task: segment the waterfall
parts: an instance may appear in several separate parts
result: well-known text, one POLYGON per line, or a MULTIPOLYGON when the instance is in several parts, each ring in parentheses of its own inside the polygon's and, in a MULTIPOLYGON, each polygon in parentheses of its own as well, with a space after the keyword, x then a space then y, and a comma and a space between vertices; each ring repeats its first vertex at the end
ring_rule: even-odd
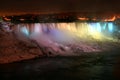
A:
POLYGON ((47 52, 50 53, 49 51, 52 51, 52 53, 60 53, 62 54, 66 51, 71 51, 71 49, 72 49, 76 50, 76 49, 74 49, 73 45, 76 46, 76 47, 78 51, 78 49, 81 51, 88 52, 97 51, 101 51, 95 47, 98 46, 98 42, 96 45, 97 46, 89 45, 87 44, 89 43, 93 43, 90 41, 95 41, 95 44, 97 40, 97 42, 100 41, 106 41, 110 40, 115 41, 114 34, 116 31, 116 29, 119 33, 119 30, 117 30, 117 26, 112 22, 95 22, 91 23, 83 22, 73 22, 71 23, 43 23, 25 24, 20 24, 16 25, 14 31, 21 33, 27 36, 31 39, 36 41, 39 45, 42 45, 45 49, 48 48, 49 52, 48 50, 47 52), (78 46, 80 47, 77 47, 78 46))

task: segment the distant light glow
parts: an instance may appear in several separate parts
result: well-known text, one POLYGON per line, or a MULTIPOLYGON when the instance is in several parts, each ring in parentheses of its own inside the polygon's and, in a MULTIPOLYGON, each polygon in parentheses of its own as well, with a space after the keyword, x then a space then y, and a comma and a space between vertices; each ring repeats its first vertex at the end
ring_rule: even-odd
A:
POLYGON ((86 20, 87 20, 89 19, 84 17, 80 17, 77 19, 85 21, 86 20))
POLYGON ((104 21, 115 21, 116 17, 117 16, 113 16, 113 17, 109 19, 105 19, 104 21))
POLYGON ((26 19, 21 18, 20 21, 24 21, 26 19))

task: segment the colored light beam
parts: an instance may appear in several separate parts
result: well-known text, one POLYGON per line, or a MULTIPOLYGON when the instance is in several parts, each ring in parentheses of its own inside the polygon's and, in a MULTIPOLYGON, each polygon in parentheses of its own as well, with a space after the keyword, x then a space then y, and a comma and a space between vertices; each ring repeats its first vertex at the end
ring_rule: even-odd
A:
POLYGON ((21 32, 28 36, 29 34, 29 32, 26 27, 22 27, 21 30, 21 32))
MULTIPOLYGON (((72 22, 74 23, 39 23, 34 25, 34 33, 37 33, 42 34, 47 33, 46 36, 47 34, 52 36, 56 38, 55 39, 57 38, 58 41, 58 39, 63 40, 61 39, 67 40, 69 40, 65 38, 69 38, 66 36, 77 37, 88 39, 90 38, 91 40, 91 38, 94 39, 103 40, 108 38, 109 37, 113 37, 111 36, 112 34, 115 30, 116 29, 114 24, 111 22, 101 22, 89 23, 85 22, 81 23, 77 22, 72 22)), ((24 26, 25 27, 20 27, 22 28, 22 32, 26 34, 27 35, 29 35, 29 30, 28 28, 24 26)))
POLYGON ((96 31, 101 32, 101 28, 100 23, 97 23, 97 27, 96 25, 97 29, 98 30, 96 31))
POLYGON ((109 32, 113 32, 113 23, 108 23, 108 28, 109 32))

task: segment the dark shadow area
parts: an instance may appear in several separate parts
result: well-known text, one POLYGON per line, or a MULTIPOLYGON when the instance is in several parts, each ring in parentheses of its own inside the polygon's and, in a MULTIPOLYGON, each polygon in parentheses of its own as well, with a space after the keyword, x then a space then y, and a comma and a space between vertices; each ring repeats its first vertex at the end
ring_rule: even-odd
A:
POLYGON ((60 56, 52 57, 44 57, 36 59, 23 61, 21 62, 17 62, 8 64, 4 64, 0 65, 0 80, 119 80, 120 78, 120 69, 119 71, 120 65, 120 51, 116 50, 114 51, 107 52, 93 53, 85 53, 80 56, 69 56, 65 57, 60 56))

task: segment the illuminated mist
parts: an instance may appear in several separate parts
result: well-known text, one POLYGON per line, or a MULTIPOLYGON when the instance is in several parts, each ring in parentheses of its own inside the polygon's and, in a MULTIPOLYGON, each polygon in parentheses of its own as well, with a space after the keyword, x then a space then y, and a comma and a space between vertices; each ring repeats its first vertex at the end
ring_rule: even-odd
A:
POLYGON ((56 40, 65 40, 72 39, 74 36, 74 38, 76 37, 85 38, 89 39, 90 38, 102 40, 105 39, 112 38, 114 32, 117 31, 117 27, 115 26, 113 22, 103 22, 89 23, 83 22, 85 23, 44 23, 28 24, 22 24, 16 25, 20 28, 19 30, 26 35, 30 36, 36 34, 43 35, 43 34, 50 37, 50 36, 54 38, 56 40))
POLYGON ((117 37, 116 39, 114 35, 115 32, 119 32, 116 25, 112 22, 95 22, 91 23, 83 22, 82 23, 78 22, 74 22, 72 23, 43 23, 27 24, 20 24, 16 25, 15 30, 13 30, 17 33, 21 33, 28 37, 29 38, 33 40, 37 41, 38 44, 49 47, 53 47, 51 48, 55 50, 53 51, 59 51, 61 53, 63 52, 57 48, 60 46, 64 46, 65 49, 69 51, 70 50, 69 46, 65 46, 65 44, 74 44, 79 46, 83 48, 85 53, 86 52, 100 51, 99 49, 95 49, 90 46, 88 46, 87 43, 88 43, 90 43, 94 41, 103 41, 101 42, 110 41, 117 41, 117 37), (79 42, 81 41, 85 42, 84 43, 79 42), (86 42, 84 41, 88 41, 87 42, 86 42), (87 46, 87 51, 86 49, 87 46), (78 44, 79 43, 81 44, 78 44))

